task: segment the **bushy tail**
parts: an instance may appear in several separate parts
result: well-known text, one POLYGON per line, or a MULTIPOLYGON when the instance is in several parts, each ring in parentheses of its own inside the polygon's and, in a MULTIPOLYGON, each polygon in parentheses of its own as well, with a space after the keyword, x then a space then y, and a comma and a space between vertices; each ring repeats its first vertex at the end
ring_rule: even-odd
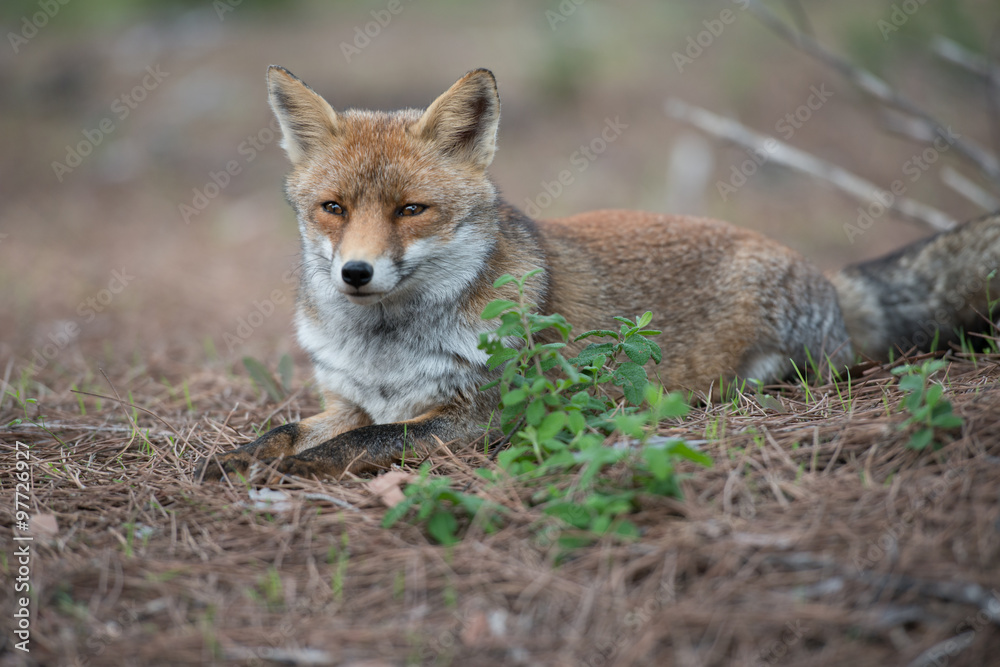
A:
POLYGON ((856 352, 876 360, 886 360, 891 350, 929 350, 936 339, 938 350, 958 339, 958 328, 968 332, 989 330, 994 317, 990 312, 990 306, 1000 299, 1000 212, 961 224, 953 230, 940 233, 877 259, 847 267, 830 278, 836 287, 847 328, 856 352))

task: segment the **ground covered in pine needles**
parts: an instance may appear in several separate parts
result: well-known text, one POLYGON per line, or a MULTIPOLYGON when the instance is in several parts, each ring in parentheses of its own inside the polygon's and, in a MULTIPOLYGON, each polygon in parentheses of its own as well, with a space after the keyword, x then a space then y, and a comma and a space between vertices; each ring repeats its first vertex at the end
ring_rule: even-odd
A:
MULTIPOLYGON (((315 397, 303 388, 279 403, 262 397, 249 378, 208 369, 188 377, 184 388, 153 380, 154 371, 124 380, 136 409, 71 391, 65 378, 26 411, 8 395, 0 421, 25 420, 0 431, 0 481, 5 499, 13 499, 16 441, 30 446, 32 477, 29 533, 11 531, 13 502, 4 505, 3 541, 31 534, 31 654, 13 650, 14 635, 4 632, 0 664, 103 665, 289 664, 294 665, 810 665, 986 665, 1000 649, 1000 357, 949 355, 947 368, 935 376, 964 426, 938 435, 939 447, 909 450, 897 379, 886 367, 861 368, 849 385, 791 386, 696 409, 684 421, 663 426, 662 433, 685 437, 714 459, 714 467, 684 466, 683 500, 647 497, 632 518, 643 534, 634 542, 601 541, 565 554, 537 528, 546 519, 511 487, 486 488, 472 470, 491 463, 478 451, 458 446, 432 456, 433 471, 466 482, 509 510, 503 527, 489 534, 473 521, 455 547, 438 546, 416 525, 380 527, 387 505, 370 479, 349 478, 337 483, 285 479, 262 489, 229 482, 200 484, 193 475, 198 459, 250 440, 261 427, 298 419, 319 409, 315 397)), ((0 599, 6 626, 16 609, 10 584, 0 599)), ((18 565, 5 548, 2 579, 14 582, 18 565)))

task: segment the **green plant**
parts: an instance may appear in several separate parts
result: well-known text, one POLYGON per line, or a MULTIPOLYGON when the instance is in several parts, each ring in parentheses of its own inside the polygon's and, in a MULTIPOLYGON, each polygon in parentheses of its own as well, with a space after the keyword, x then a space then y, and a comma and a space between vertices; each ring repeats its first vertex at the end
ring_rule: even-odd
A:
POLYGON ((243 364, 254 383, 274 401, 279 402, 288 396, 291 390, 291 384, 293 373, 293 362, 291 356, 285 353, 279 361, 278 372, 279 381, 263 363, 252 357, 247 356, 243 358, 243 364))
POLYGON ((340 546, 339 550, 336 545, 331 545, 327 554, 327 563, 334 566, 331 576, 331 590, 335 598, 339 601, 343 599, 344 582, 350 554, 349 549, 349 534, 345 531, 341 535, 340 546))
MULTIPOLYGON (((527 504, 549 517, 537 526, 540 537, 557 539, 564 548, 588 543, 606 534, 627 539, 638 536, 638 529, 626 518, 635 508, 641 493, 678 496, 680 489, 674 465, 679 458, 710 466, 711 460, 679 440, 659 438, 654 433, 663 420, 681 418, 690 410, 682 394, 667 393, 650 382, 644 365, 661 361, 661 350, 650 338, 661 332, 648 328, 653 316, 648 312, 633 320, 616 316, 620 328, 589 331, 572 340, 603 339, 589 344, 571 359, 562 354, 570 342, 571 325, 560 314, 542 315, 525 297, 525 283, 541 271, 533 271, 518 279, 506 274, 493 283, 496 288, 515 282, 519 300, 494 300, 483 309, 483 320, 500 319, 497 329, 481 337, 480 346, 487 354, 490 369, 503 368, 499 378, 482 389, 500 389, 500 429, 509 445, 496 456, 497 466, 475 471, 488 484, 511 484, 527 504)), ((479 497, 453 491, 447 478, 428 478, 423 467, 420 480, 406 488, 408 506, 398 505, 385 518, 394 522, 418 504, 432 536, 444 544, 457 540, 454 508, 473 516, 485 506, 469 499, 479 497)), ((487 521, 498 521, 497 507, 488 506, 487 521)))
POLYGON ((404 490, 405 499, 390 509, 383 518, 383 526, 389 528, 414 509, 416 513, 416 521, 426 523, 427 532, 440 544, 449 545, 458 542, 458 518, 473 518, 484 508, 485 526, 489 532, 495 527, 495 519, 500 509, 478 496, 456 490, 450 477, 444 476, 430 476, 430 463, 425 463, 420 466, 418 479, 408 485, 404 490))
POLYGON ((907 394, 903 402, 903 407, 909 414, 906 420, 898 426, 902 431, 916 425, 916 429, 912 434, 908 443, 909 448, 920 450, 932 443, 939 443, 935 438, 937 429, 945 430, 961 427, 963 422, 961 417, 953 414, 951 402, 943 397, 944 387, 929 380, 933 374, 947 366, 946 362, 940 359, 925 360, 922 365, 905 365, 893 369, 892 373, 899 376, 899 388, 907 394))
POLYGON ((12 388, 8 388, 7 393, 22 410, 23 417, 15 418, 8 422, 7 426, 8 428, 24 423, 32 424, 45 432, 58 442, 62 447, 68 446, 45 424, 46 416, 42 415, 37 408, 38 399, 32 398, 22 398, 21 391, 12 388), (36 406, 37 416, 34 418, 28 416, 28 405, 36 406))

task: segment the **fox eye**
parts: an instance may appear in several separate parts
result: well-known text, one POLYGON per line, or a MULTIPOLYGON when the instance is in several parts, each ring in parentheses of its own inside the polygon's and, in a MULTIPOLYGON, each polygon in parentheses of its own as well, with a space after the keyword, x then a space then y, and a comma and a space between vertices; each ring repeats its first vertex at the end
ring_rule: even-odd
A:
POLYGON ((345 214, 344 208, 338 203, 334 201, 329 201, 322 204, 321 206, 323 210, 332 215, 341 216, 345 214))
POLYGON ((427 209, 427 205, 417 204, 409 204, 402 206, 397 212, 398 217, 409 217, 418 215, 427 209))

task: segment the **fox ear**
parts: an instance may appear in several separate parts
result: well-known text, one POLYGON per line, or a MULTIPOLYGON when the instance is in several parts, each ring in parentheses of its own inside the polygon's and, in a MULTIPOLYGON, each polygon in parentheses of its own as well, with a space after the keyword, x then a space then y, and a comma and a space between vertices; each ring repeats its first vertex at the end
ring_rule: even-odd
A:
POLYGON ((282 145, 292 163, 296 165, 338 133, 338 115, 325 100, 289 71, 281 67, 273 65, 268 68, 267 77, 269 103, 281 127, 283 137, 282 145))
POLYGON ((494 76, 488 69, 477 69, 467 74, 433 102, 411 129, 415 135, 433 142, 443 153, 467 161, 484 170, 489 166, 495 153, 500 111, 500 101, 494 76))

